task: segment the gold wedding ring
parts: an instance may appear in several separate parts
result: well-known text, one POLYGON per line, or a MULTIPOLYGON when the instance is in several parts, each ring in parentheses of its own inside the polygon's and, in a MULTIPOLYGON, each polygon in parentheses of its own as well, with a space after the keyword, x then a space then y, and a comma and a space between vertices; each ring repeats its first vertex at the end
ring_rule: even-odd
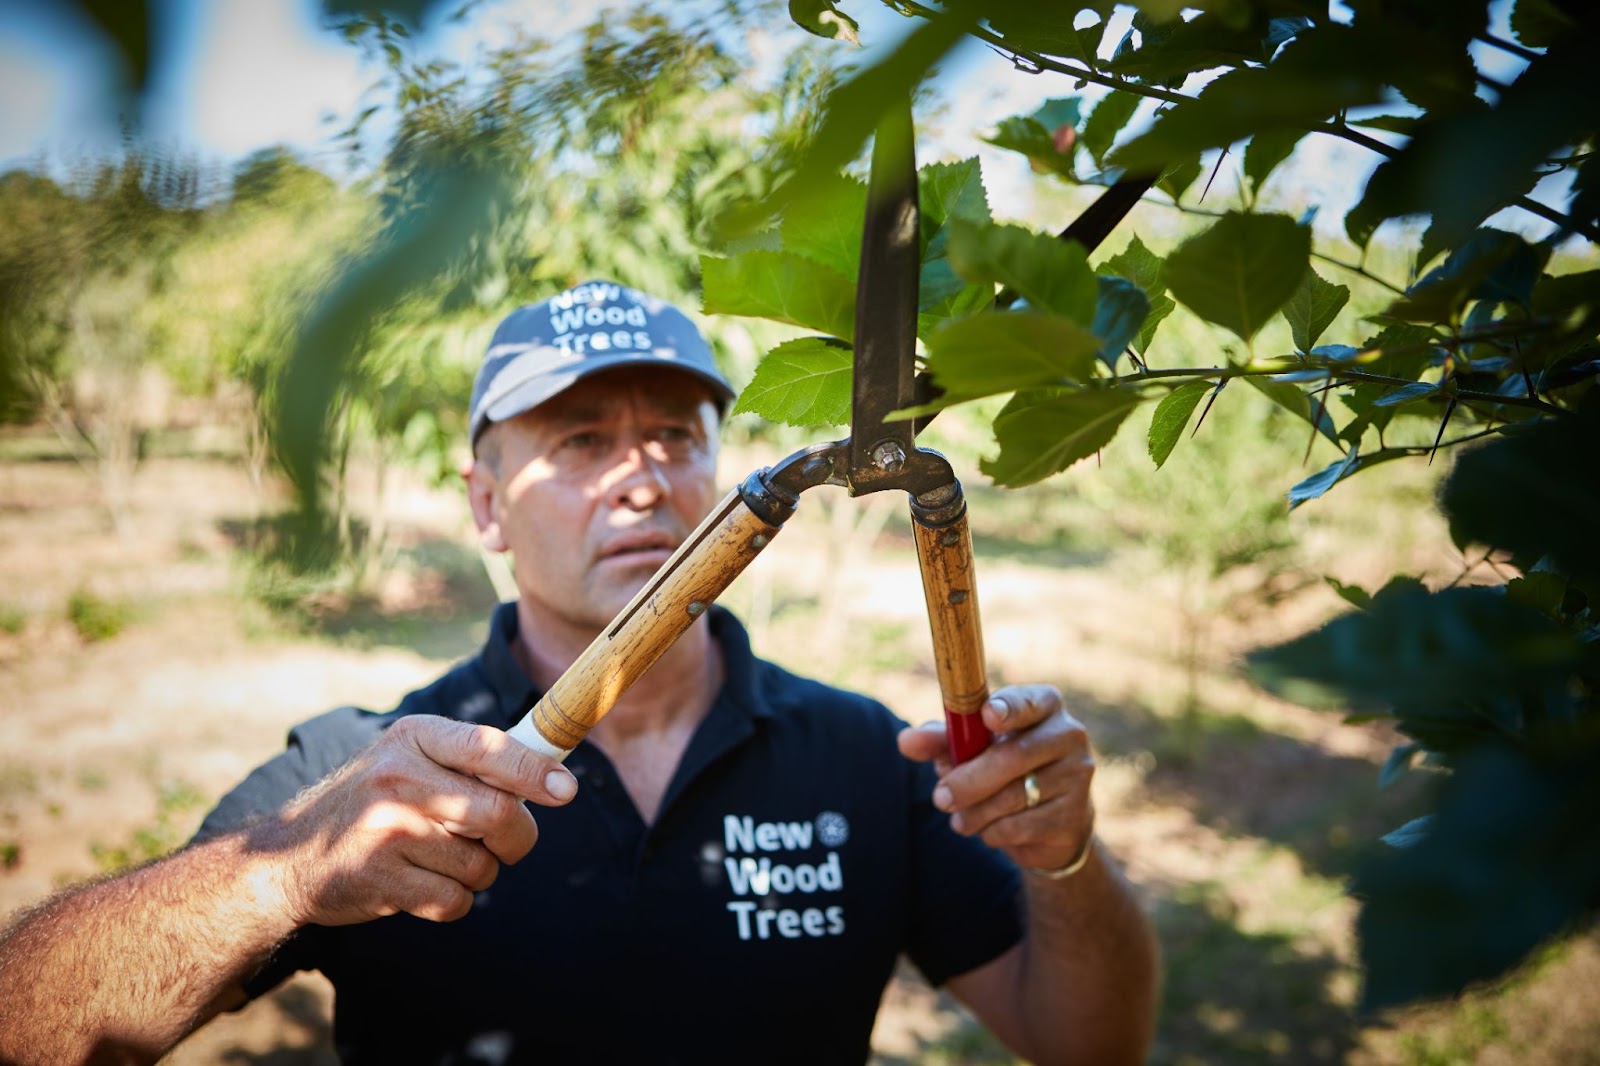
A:
POLYGON ((1042 798, 1036 774, 1028 773, 1022 781, 1025 797, 1025 809, 1032 809, 1040 803, 1042 798))

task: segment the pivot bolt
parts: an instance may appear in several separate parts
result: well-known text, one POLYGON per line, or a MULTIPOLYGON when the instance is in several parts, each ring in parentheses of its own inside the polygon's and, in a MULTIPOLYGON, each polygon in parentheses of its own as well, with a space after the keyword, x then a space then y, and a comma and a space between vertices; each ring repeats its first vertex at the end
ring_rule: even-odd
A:
POLYGON ((872 454, 873 462, 881 470, 888 473, 898 472, 904 465, 906 460, 906 453, 897 441, 887 440, 875 445, 872 454))

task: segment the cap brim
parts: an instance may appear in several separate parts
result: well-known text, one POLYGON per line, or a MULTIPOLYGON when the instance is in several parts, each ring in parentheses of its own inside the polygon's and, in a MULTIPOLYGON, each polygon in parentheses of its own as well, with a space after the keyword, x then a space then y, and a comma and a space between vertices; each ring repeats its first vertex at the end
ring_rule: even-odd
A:
POLYGON ((557 372, 545 371, 511 388, 481 411, 478 422, 469 429, 474 442, 488 424, 507 420, 541 405, 579 382, 596 374, 627 367, 654 367, 676 371, 694 377, 710 390, 721 414, 736 395, 724 380, 691 364, 658 354, 635 353, 603 357, 590 357, 566 370, 557 372))

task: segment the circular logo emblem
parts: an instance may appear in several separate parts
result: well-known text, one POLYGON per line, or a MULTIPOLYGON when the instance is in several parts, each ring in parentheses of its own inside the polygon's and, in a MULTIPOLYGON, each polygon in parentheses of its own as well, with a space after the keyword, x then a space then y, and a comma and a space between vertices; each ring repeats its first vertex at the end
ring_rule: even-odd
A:
POLYGON ((820 813, 815 820, 815 826, 819 842, 825 847, 838 847, 847 841, 849 836, 849 826, 845 816, 836 812, 828 811, 820 813))

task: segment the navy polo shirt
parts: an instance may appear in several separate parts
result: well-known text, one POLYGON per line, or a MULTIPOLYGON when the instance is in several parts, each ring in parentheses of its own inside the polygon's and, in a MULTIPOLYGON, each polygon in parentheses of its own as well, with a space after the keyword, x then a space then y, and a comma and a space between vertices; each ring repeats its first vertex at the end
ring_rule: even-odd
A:
MULTIPOLYGON (((576 799, 562 808, 533 807, 541 832, 534 850, 477 897, 467 917, 442 925, 402 915, 341 928, 306 927, 289 940, 248 988, 261 995, 297 969, 320 969, 336 987, 335 1043, 349 1063, 439 1062, 865 1062, 877 1006, 898 955, 905 953, 935 985, 992 960, 1020 939, 1019 876, 1009 859, 954 832, 930 801, 933 770, 900 757, 893 737, 905 725, 875 701, 800 678, 753 656, 741 624, 719 607, 709 619, 727 665, 725 684, 688 746, 653 824, 646 825, 602 751, 585 742, 566 761, 580 783, 576 799)), ((196 838, 214 837, 280 805, 351 757, 401 715, 429 713, 508 728, 539 696, 510 654, 517 623, 513 604, 496 610, 485 649, 384 715, 343 707, 294 728, 285 752, 258 769, 209 813, 196 838)))

